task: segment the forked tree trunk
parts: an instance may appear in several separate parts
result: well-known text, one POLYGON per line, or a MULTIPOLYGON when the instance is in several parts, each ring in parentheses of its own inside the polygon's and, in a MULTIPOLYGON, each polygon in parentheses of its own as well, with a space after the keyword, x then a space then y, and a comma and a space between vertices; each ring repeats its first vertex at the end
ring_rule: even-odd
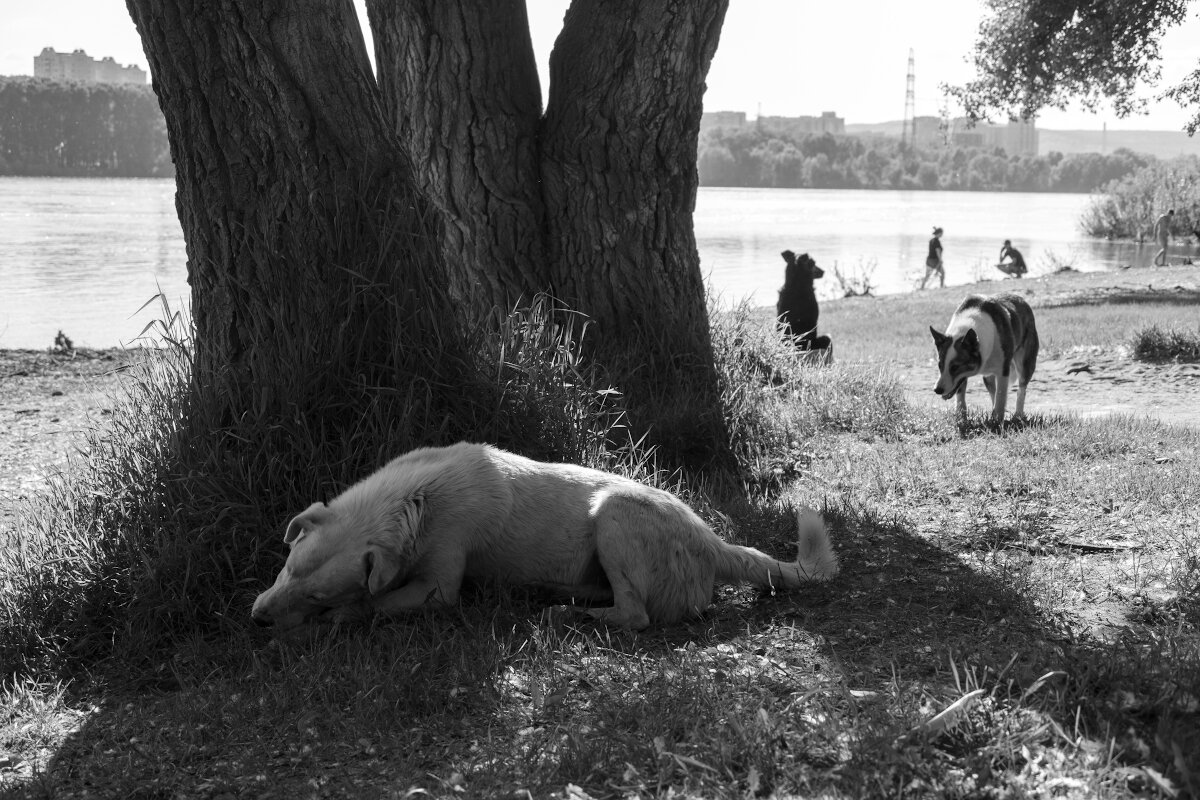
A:
POLYGON ((374 38, 379 81, 388 117, 415 165, 416 176, 423 190, 441 212, 443 251, 450 268, 452 293, 469 308, 509 310, 519 299, 550 288, 543 250, 537 138, 542 102, 524 0, 406 0, 366 0, 374 38))
MULTIPOLYGON (((671 405, 686 395, 684 415, 719 415, 705 295, 692 223, 698 181, 696 155, 705 76, 716 48, 728 0, 573 0, 551 58, 550 101, 540 120, 540 96, 522 0, 368 0, 381 86, 391 120, 417 163, 419 182, 444 213, 443 245, 457 294, 475 308, 511 304, 518 296, 546 290, 595 322, 588 338, 637 407, 671 405)), ((709 420, 680 435, 722 438, 709 420)))
POLYGON ((304 405, 303 396, 352 375, 374 381, 395 368, 399 343, 404 345, 401 357, 435 357, 445 337, 422 329, 428 321, 449 316, 442 297, 446 279, 432 232, 432 217, 415 189, 408 163, 384 115, 356 15, 348 0, 126 0, 141 36, 167 124, 177 183, 177 205, 186 243, 195 332, 196 380, 213 397, 224 396, 230 414, 242 414, 250 406, 304 405), (436 346, 422 348, 423 337, 436 346))
MULTIPOLYGON (((545 289, 595 321, 591 341, 641 408, 678 394, 689 408, 679 416, 720 416, 705 302, 691 219, 697 188, 696 147, 705 77, 729 0, 574 0, 551 60, 552 95, 544 118, 522 0, 368 0, 384 93, 380 101, 350 0, 126 0, 143 40, 168 124, 193 291, 198 379, 210 393, 226 394, 230 414, 284 402, 350 378, 360 384, 417 373, 425 378, 456 358, 454 321, 545 289), (440 212, 434 226, 425 198, 440 212)), ((711 445, 722 438, 707 422, 685 419, 683 435, 711 445)))

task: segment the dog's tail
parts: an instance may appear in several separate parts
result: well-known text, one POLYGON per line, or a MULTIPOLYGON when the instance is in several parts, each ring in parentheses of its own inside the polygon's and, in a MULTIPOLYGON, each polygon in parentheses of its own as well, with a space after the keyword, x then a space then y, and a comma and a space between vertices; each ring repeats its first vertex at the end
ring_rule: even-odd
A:
POLYGON ((822 516, 811 508, 799 507, 796 512, 798 535, 798 554, 795 562, 779 561, 753 548, 726 544, 722 549, 717 566, 717 580, 728 583, 749 583, 768 588, 798 588, 806 583, 830 579, 838 573, 839 565, 822 516))

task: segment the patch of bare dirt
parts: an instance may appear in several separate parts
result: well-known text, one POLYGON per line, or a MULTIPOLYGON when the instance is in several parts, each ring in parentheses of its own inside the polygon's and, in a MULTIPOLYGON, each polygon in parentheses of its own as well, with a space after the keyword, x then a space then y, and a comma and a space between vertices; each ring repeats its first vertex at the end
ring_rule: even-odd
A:
MULTIPOLYGON (((1027 393, 1026 410, 1028 414, 1072 414, 1084 418, 1123 415, 1147 417, 1171 424, 1200 428, 1200 363, 1148 363, 1135 360, 1123 349, 1097 348, 1074 350, 1068 355, 1040 359, 1027 393)), ((945 401, 932 392, 936 377, 936 366, 922 362, 897 371, 909 399, 917 404, 942 405, 950 411, 953 401, 945 401)), ((972 379, 968 384, 968 406, 982 410, 990 409, 990 401, 981 381, 972 379)), ((1010 387, 1008 407, 1013 408, 1014 389, 1010 387)))
MULTIPOLYGON (((1027 396, 1027 413, 1074 414, 1084 418, 1123 415, 1147 417, 1171 424, 1200 428, 1200 363, 1151 363, 1135 360, 1127 347, 1079 348, 1055 357, 1040 356, 1027 396)), ((1111 272, 1066 272, 1020 281, 1003 281, 1003 289, 1017 288, 1035 309, 1069 306, 1108 305, 1173 304, 1200 307, 1200 269, 1188 264, 1161 268, 1128 269, 1111 272)), ((932 392, 937 367, 932 361, 895 367, 910 400, 923 404, 952 406, 932 392)), ((991 409, 987 393, 979 379, 968 383, 968 403, 972 408, 991 409)), ((1010 386, 1009 407, 1011 412, 1014 394, 1010 386)), ((980 291, 993 292, 1001 289, 980 287, 980 291)))
POLYGON ((69 452, 82 441, 84 431, 112 411, 112 397, 118 389, 118 373, 130 364, 134 355, 123 350, 73 351, 67 353, 27 350, 0 350, 0 535, 11 527, 17 503, 44 485, 46 475, 65 464, 69 452))

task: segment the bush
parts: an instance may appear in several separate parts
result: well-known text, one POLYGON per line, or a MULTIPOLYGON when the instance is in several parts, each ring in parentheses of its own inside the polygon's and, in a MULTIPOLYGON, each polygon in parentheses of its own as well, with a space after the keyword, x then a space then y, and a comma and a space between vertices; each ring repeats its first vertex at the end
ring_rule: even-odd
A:
POLYGON ((1153 325, 1139 330, 1133 335, 1131 347, 1135 359, 1153 362, 1173 361, 1195 363, 1200 362, 1200 329, 1193 331, 1187 331, 1174 328, 1163 328, 1153 325))
POLYGON ((1142 239, 1150 237, 1155 220, 1168 209, 1176 209, 1173 227, 1175 236, 1182 237, 1199 228, 1200 222, 1196 210, 1200 205, 1200 157, 1186 156, 1164 162, 1154 161, 1130 175, 1107 184, 1084 211, 1080 221, 1081 230, 1090 236, 1114 239, 1142 239))

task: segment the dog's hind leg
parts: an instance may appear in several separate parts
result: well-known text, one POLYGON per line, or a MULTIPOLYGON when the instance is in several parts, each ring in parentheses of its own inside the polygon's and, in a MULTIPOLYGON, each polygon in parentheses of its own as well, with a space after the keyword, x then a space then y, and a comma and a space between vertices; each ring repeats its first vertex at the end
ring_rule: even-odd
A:
POLYGON ((1024 404, 1029 378, 1019 367, 1017 370, 1017 386, 1015 404, 1013 419, 1024 418, 1024 404))
POLYGON ((1023 353, 1018 353, 1014 361, 1018 375, 1018 383, 1016 400, 1014 412, 1014 418, 1024 418, 1024 404, 1027 387, 1031 379, 1036 363, 1038 344, 1035 337, 1033 342, 1027 345, 1023 353))
POLYGON ((714 569, 711 555, 706 556, 706 540, 689 529, 694 525, 703 526, 699 520, 689 519, 690 511, 657 504, 642 497, 624 497, 617 495, 608 498, 596 516, 596 545, 598 558, 612 589, 613 607, 589 609, 587 613, 604 623, 639 630, 648 626, 652 620, 657 623, 669 623, 701 613, 711 602, 714 569))

